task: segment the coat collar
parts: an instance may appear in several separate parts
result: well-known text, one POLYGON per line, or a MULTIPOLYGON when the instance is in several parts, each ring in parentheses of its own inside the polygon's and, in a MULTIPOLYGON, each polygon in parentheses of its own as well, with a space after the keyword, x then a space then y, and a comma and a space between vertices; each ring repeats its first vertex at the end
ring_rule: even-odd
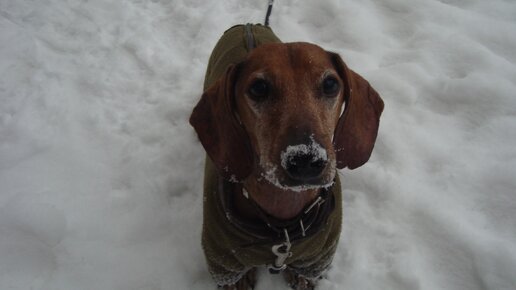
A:
POLYGON ((286 230, 292 242, 308 238, 314 235, 322 229, 326 224, 328 218, 335 209, 335 198, 333 192, 334 185, 328 188, 322 188, 319 193, 318 197, 297 216, 288 220, 280 220, 268 214, 255 202, 250 197, 249 199, 255 208, 259 218, 258 220, 250 220, 238 215, 234 203, 234 194, 242 194, 242 186, 238 183, 232 183, 219 178, 218 185, 218 201, 230 224, 247 234, 257 239, 256 243, 243 246, 248 246, 278 242, 284 239, 284 235, 286 230))

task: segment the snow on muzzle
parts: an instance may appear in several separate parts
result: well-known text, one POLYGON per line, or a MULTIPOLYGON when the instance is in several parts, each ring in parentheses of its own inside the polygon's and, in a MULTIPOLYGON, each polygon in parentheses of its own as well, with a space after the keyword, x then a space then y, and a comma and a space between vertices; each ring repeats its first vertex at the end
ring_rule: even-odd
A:
POLYGON ((285 150, 281 152, 281 165, 292 179, 303 181, 309 181, 318 178, 324 170, 328 162, 328 158, 327 151, 319 144, 311 138, 311 142, 308 144, 288 145, 285 150))

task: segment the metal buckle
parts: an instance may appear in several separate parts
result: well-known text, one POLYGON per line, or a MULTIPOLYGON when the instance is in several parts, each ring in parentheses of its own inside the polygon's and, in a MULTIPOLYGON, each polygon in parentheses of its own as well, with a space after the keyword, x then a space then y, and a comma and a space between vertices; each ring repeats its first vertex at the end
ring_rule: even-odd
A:
POLYGON ((287 267, 285 263, 286 259, 292 256, 292 252, 290 252, 291 246, 290 240, 289 237, 288 232, 285 228, 284 230, 285 236, 285 242, 275 245, 272 246, 272 253, 277 256, 276 260, 275 260, 274 264, 270 265, 269 268, 269 272, 273 274, 275 274, 279 273, 287 267))

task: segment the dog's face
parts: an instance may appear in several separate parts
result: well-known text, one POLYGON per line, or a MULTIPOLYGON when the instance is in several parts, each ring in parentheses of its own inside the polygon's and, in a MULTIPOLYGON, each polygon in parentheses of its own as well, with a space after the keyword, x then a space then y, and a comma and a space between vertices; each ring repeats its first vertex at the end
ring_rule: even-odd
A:
POLYGON ((238 65, 235 87, 235 99, 237 115, 247 132, 256 155, 253 175, 262 177, 280 188, 301 189, 330 185, 333 180, 336 170, 336 157, 332 140, 344 103, 345 82, 340 77, 329 53, 315 45, 304 43, 291 43, 289 44, 267 44, 254 49, 243 63, 238 65))
POLYGON ((207 89, 194 109, 190 118, 202 144, 223 178, 232 181, 240 182, 248 178, 265 179, 278 187, 285 189, 300 190, 329 185, 335 176, 335 168, 356 168, 367 162, 373 149, 379 126, 379 119, 384 106, 381 98, 365 79, 348 68, 337 54, 328 52, 315 45, 306 43, 273 43, 262 45, 250 52, 245 61, 227 69, 226 73, 207 89))

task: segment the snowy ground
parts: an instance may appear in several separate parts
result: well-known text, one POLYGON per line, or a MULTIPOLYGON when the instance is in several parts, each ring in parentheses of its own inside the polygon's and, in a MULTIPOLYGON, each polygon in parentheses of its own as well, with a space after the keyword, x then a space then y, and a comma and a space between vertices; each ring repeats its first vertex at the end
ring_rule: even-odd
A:
MULTIPOLYGON (((0 5, 0 289, 119 290, 214 289, 206 268, 200 245, 202 168, 204 153, 186 119, 198 99, 209 53, 222 32, 233 24, 262 21, 267 1, 75 0, 1 0, 0 5)), ((320 289, 376 289, 409 290, 417 289, 516 290, 516 67, 516 1, 495 0, 413 0, 317 1, 277 0, 270 23, 283 41, 309 41, 340 53, 349 65, 367 78, 380 93, 386 104, 377 144, 370 163, 360 169, 342 172, 344 183, 344 223, 340 246, 327 280, 322 281, 320 289)), ((288 289, 279 278, 262 274, 257 290, 288 289)))

